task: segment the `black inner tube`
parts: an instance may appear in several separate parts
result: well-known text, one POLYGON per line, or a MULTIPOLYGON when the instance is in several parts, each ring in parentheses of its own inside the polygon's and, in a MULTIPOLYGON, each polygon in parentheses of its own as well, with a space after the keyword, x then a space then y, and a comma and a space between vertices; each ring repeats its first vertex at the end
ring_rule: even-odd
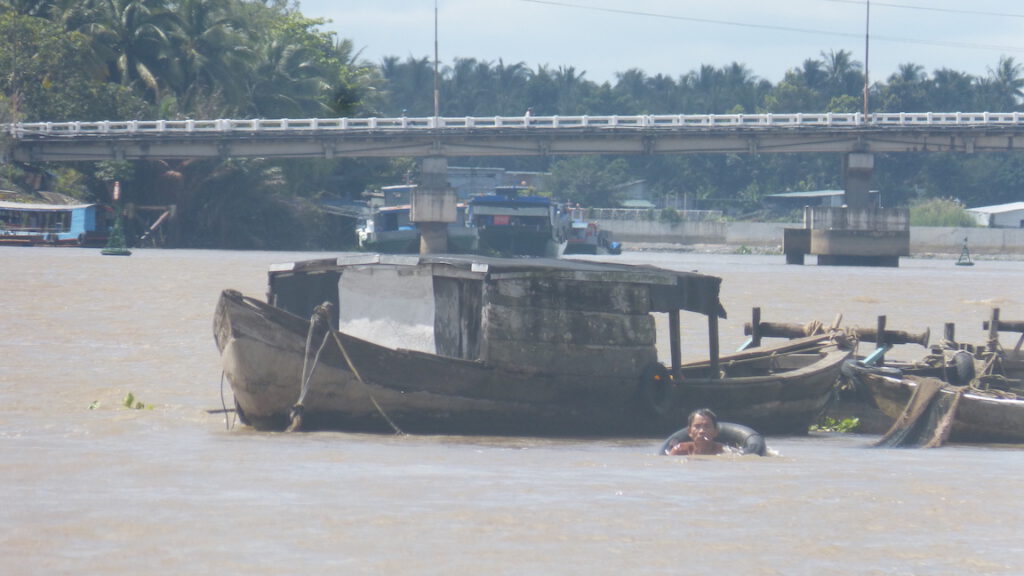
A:
MULTIPOLYGON (((765 437, 753 429, 743 425, 729 422, 720 422, 719 427, 719 434, 715 440, 738 449, 741 454, 755 454, 759 456, 765 456, 767 451, 765 437)), ((661 447, 659 454, 666 455, 671 448, 681 442, 691 441, 687 427, 675 432, 667 438, 661 447)))

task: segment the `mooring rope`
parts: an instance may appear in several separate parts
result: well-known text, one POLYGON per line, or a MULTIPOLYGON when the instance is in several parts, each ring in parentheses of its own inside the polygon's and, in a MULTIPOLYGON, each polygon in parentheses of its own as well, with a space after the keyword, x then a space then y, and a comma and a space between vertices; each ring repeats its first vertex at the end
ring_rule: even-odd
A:
MULTIPOLYGON (((328 334, 326 333, 314 357, 312 366, 309 365, 309 353, 315 328, 321 322, 319 305, 310 320, 310 327, 307 336, 306 346, 304 353, 303 371, 299 398, 290 411, 291 423, 285 431, 292 432, 301 429, 304 410, 304 400, 309 390, 310 384, 321 354, 328 340, 328 334)), ((326 331, 330 332, 329 324, 326 331)))
POLYGON ((397 435, 404 435, 404 433, 390 418, 379 404, 373 395, 369 387, 363 380, 361 376, 351 360, 346 350, 336 332, 332 330, 331 332, 336 342, 350 369, 364 388, 371 401, 380 414, 391 427, 397 435))
POLYGON ((221 373, 220 386, 220 395, 222 403, 223 412, 225 416, 226 429, 229 430, 232 428, 233 424, 229 419, 228 414, 229 411, 226 405, 224 394, 224 385, 225 377, 223 369, 221 373))
POLYGON ((291 412, 291 423, 286 431, 291 432, 301 429, 304 410, 304 401, 321 354, 328 340, 329 334, 333 337, 349 369, 363 387, 375 408, 397 435, 404 435, 403 431, 395 424, 380 405, 363 379, 352 361, 338 335, 332 328, 330 324, 330 303, 325 303, 316 307, 310 321, 310 327, 307 338, 303 367, 302 384, 298 401, 293 406, 291 412), (308 364, 309 356, 313 333, 317 324, 323 324, 326 328, 326 332, 311 365, 308 364))

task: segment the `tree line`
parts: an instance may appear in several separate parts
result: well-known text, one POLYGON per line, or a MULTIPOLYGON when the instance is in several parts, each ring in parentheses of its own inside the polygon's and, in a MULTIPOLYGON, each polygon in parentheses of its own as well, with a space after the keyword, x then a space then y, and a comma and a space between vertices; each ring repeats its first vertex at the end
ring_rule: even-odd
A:
MULTIPOLYGON (((285 0, 0 0, 0 122, 119 119, 244 118, 433 115, 435 70, 432 58, 387 57, 376 63, 363 60, 352 41, 323 30, 326 20, 309 18, 285 0)), ((0 170, 0 188, 30 192, 43 187, 85 200, 108 201, 113 180, 120 180, 128 200, 145 204, 177 204, 178 213, 169 246, 306 249, 346 247, 354 237, 316 207, 325 198, 357 199, 366 190, 415 178, 417 162, 406 158, 387 160, 208 160, 9 165, 0 170)), ((720 67, 705 65, 680 75, 649 74, 639 67, 619 72, 613 82, 594 82, 576 68, 456 58, 439 66, 440 114, 447 116, 518 115, 531 108, 535 115, 726 113, 857 112, 864 109, 864 69, 849 51, 824 51, 793 66, 777 84, 762 79, 740 62, 720 67)), ((693 206, 741 216, 756 213, 764 196, 775 192, 842 188, 840 156, 824 154, 631 156, 613 157, 450 159, 450 165, 483 165, 551 172, 546 194, 590 206, 616 206, 623 183, 642 178, 656 200, 686 196, 693 206)), ((963 155, 931 152, 878 155, 874 183, 888 206, 908 205, 922 200, 952 198, 971 206, 1020 200, 1024 163, 1016 152, 963 155)), ((1003 56, 981 77, 943 68, 929 72, 910 62, 868 88, 870 112, 1019 111, 1024 93, 1024 72, 1015 58, 1003 56)))

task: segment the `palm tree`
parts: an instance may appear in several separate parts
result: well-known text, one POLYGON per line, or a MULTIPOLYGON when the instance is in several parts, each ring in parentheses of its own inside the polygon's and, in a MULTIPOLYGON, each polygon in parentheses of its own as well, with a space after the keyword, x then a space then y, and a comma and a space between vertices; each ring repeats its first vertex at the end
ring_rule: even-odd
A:
POLYGON ((919 112, 928 111, 926 92, 929 80, 922 66, 911 63, 904 63, 899 66, 898 71, 889 77, 887 85, 882 88, 883 104, 884 110, 890 112, 919 112))
POLYGON ((852 53, 846 50, 821 52, 824 63, 824 67, 826 75, 825 84, 830 99, 847 95, 852 96, 862 94, 864 79, 861 69, 861 63, 852 60, 852 53))
POLYGON ((151 96, 151 101, 157 102, 162 88, 158 72, 170 54, 170 44, 167 31, 173 28, 176 20, 174 14, 168 11, 164 0, 92 0, 86 6, 79 29, 94 39, 96 53, 108 63, 108 75, 110 80, 126 86, 137 87, 151 96))
POLYGON ((1024 79, 1021 64, 1017 63, 1013 57, 1002 56, 995 70, 989 68, 990 85, 999 101, 1000 109, 994 111, 1012 111, 1016 109, 1021 98, 1024 94, 1024 79))
POLYGON ((583 101, 593 84, 585 79, 586 72, 577 73, 574 67, 560 66, 553 74, 553 79, 558 91, 558 98, 557 111, 562 114, 571 115, 583 114, 583 101))
POLYGON ((929 109, 935 111, 953 112, 954 111, 973 110, 976 90, 974 77, 965 73, 944 68, 933 71, 931 85, 927 92, 929 96, 929 109))
POLYGON ((257 117, 302 117, 319 116, 330 109, 323 103, 323 96, 330 93, 330 85, 325 78, 324 72, 319 69, 315 60, 315 56, 309 48, 273 41, 259 53, 260 60, 250 77, 248 93, 249 113, 257 117))
POLYGON ((236 113, 243 109, 246 96, 245 79, 255 60, 255 56, 244 33, 242 24, 231 14, 229 0, 180 0, 176 11, 177 15, 170 37, 174 55, 170 68, 182 109, 198 116, 225 115, 236 113))

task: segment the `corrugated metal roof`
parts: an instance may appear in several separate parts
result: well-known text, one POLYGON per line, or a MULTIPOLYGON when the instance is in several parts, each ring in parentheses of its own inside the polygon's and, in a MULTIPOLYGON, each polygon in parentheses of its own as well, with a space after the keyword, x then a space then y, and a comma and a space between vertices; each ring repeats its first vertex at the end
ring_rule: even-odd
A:
POLYGON ((33 210, 56 211, 64 211, 85 208, 96 205, 94 204, 50 204, 28 203, 23 203, 4 201, 0 201, 0 209, 33 210))
POLYGON ((1014 202, 1010 203, 997 205, 969 208, 967 210, 968 212, 985 214, 996 214, 1024 210, 1024 202, 1014 202))

